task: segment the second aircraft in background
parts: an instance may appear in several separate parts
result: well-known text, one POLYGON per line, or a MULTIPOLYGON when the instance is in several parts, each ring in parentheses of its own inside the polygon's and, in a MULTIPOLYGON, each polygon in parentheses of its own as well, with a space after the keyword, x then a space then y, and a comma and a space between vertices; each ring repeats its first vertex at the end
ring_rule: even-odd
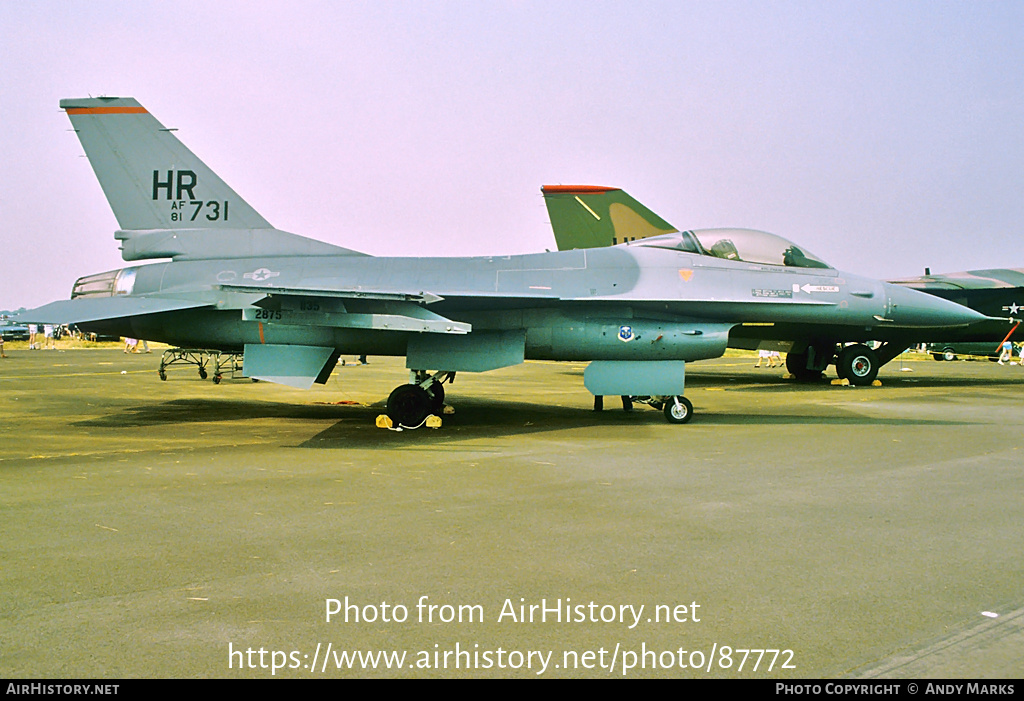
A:
MULTIPOLYGON (((738 324, 729 332, 729 348, 787 350, 786 368, 799 379, 817 379, 829 364, 835 363, 838 376, 858 385, 869 384, 877 377, 878 369, 912 345, 943 340, 990 340, 997 346, 1015 328, 1006 317, 1016 315, 1017 304, 1010 299, 1021 292, 1008 281, 1024 281, 1021 271, 980 271, 988 274, 968 273, 893 281, 897 285, 926 292, 971 308, 989 318, 973 325, 933 325, 929 328, 905 329, 883 317, 856 332, 826 324, 794 323, 784 316, 738 324), (881 342, 877 348, 867 347, 865 341, 881 342)), ((718 259, 737 262, 736 270, 804 270, 806 274, 833 277, 833 284, 823 279, 792 287, 795 298, 816 299, 842 308, 848 301, 834 297, 848 278, 811 253, 774 234, 747 229, 699 229, 682 232, 619 188, 595 186, 544 186, 542 190, 559 250, 680 246, 703 261, 718 259)), ((752 298, 789 292, 751 288, 752 298)), ((850 288, 851 296, 860 294, 850 288)))

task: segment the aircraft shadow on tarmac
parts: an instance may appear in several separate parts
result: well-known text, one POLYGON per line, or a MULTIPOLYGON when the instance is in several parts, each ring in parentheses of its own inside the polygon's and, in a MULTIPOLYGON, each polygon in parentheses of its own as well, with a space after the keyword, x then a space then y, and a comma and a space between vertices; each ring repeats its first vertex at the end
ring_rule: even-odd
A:
POLYGON ((211 399, 180 399, 171 401, 135 406, 104 417, 74 422, 75 426, 106 428, 134 428, 173 424, 207 423, 226 421, 243 421, 269 418, 323 420, 337 419, 339 411, 351 408, 335 405, 290 404, 266 401, 211 399))
POLYGON ((372 416, 380 412, 380 408, 370 407, 367 422, 340 421, 302 443, 298 447, 326 449, 376 446, 380 447, 477 439, 503 439, 564 430, 622 428, 633 428, 644 431, 644 436, 650 437, 652 430, 663 436, 666 431, 684 436, 687 430, 700 430, 700 426, 785 425, 951 426, 969 425, 963 421, 868 417, 839 408, 832 408, 829 414, 771 414, 737 413, 731 410, 718 413, 712 410, 699 410, 690 424, 683 426, 666 425, 661 412, 640 405, 627 413, 606 398, 606 409, 599 413, 580 407, 546 406, 489 399, 451 397, 457 411, 455 416, 444 417, 444 426, 437 430, 423 428, 416 431, 405 431, 395 441, 381 440, 380 429, 372 429, 372 416))
POLYGON ((661 412, 639 405, 627 414, 616 403, 606 402, 606 410, 600 413, 578 406, 542 405, 485 398, 451 396, 457 414, 443 417, 443 427, 437 430, 424 428, 399 434, 374 427, 374 421, 383 411, 383 405, 291 404, 279 402, 185 399, 136 406, 102 417, 75 422, 76 426, 111 429, 253 421, 267 419, 333 421, 331 425, 299 443, 295 447, 323 449, 380 448, 486 438, 498 439, 564 430, 632 427, 649 431, 684 433, 704 426, 864 425, 875 426, 951 426, 968 425, 962 421, 869 417, 834 406, 826 414, 805 406, 804 413, 737 413, 733 408, 717 411, 711 406, 698 406, 698 413, 691 424, 680 426, 665 424, 661 412))

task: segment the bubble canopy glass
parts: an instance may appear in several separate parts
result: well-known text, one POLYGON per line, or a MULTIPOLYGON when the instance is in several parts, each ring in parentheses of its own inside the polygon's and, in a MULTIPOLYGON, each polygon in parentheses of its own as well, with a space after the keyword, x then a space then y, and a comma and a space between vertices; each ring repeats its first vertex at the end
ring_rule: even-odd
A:
POLYGON ((780 236, 757 230, 732 228, 734 229, 708 229, 694 230, 645 238, 628 244, 671 249, 726 259, 753 263, 805 268, 831 268, 828 264, 807 250, 780 236))

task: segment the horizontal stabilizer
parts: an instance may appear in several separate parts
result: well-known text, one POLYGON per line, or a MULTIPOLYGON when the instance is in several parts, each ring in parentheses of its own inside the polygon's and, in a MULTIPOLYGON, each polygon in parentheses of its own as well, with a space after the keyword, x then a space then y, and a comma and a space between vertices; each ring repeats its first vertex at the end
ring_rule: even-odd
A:
POLYGON ((19 314, 17 318, 21 321, 28 323, 55 324, 74 324, 144 315, 209 306, 208 302, 151 297, 131 296, 117 296, 113 297, 87 297, 55 302, 19 314))
POLYGON ((300 389, 310 389, 314 383, 324 384, 338 358, 337 350, 329 347, 265 344, 246 344, 244 350, 243 372, 246 377, 282 384, 300 389))
POLYGON ((259 229, 221 229, 214 236, 206 229, 165 229, 149 231, 115 231, 115 239, 121 242, 122 258, 127 261, 148 260, 166 258, 178 260, 236 259, 240 258, 306 256, 366 256, 366 254, 324 242, 271 228, 259 229))

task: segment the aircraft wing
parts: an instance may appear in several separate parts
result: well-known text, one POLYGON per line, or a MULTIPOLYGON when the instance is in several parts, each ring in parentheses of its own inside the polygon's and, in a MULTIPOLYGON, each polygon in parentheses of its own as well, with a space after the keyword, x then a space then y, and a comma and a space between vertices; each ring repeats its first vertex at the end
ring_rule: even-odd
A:
POLYGON ((223 284, 218 287, 224 291, 247 293, 260 293, 270 296, 321 297, 344 299, 359 299, 405 301, 429 304, 444 299, 441 297, 425 291, 400 291, 365 289, 296 288, 288 287, 230 284, 223 284))
MULTIPOLYGON (((427 309, 424 305, 443 300, 438 295, 423 291, 325 287, 295 287, 235 284, 222 284, 219 289, 230 294, 260 295, 251 305, 241 310, 244 321, 259 322, 261 344, 247 343, 244 349, 245 372, 248 376, 304 389, 326 382, 340 354, 335 348, 322 345, 273 344, 263 342, 263 325, 289 327, 330 327, 334 328, 415 332, 410 348, 416 348, 419 336, 465 336, 473 330, 471 324, 450 319, 427 309)), ((426 343, 430 349, 438 343, 426 343)))
POLYGON ((469 323, 458 322, 426 309, 424 305, 443 300, 440 296, 422 291, 280 287, 249 285, 223 284, 218 288, 231 293, 255 293, 264 295, 242 311, 244 320, 296 326, 323 326, 327 327, 467 335, 473 328, 469 323))
POLYGON ((113 319, 210 306, 209 302, 192 300, 157 297, 137 296, 116 296, 112 297, 85 297, 55 302, 18 314, 19 320, 32 323, 61 325, 113 319))

